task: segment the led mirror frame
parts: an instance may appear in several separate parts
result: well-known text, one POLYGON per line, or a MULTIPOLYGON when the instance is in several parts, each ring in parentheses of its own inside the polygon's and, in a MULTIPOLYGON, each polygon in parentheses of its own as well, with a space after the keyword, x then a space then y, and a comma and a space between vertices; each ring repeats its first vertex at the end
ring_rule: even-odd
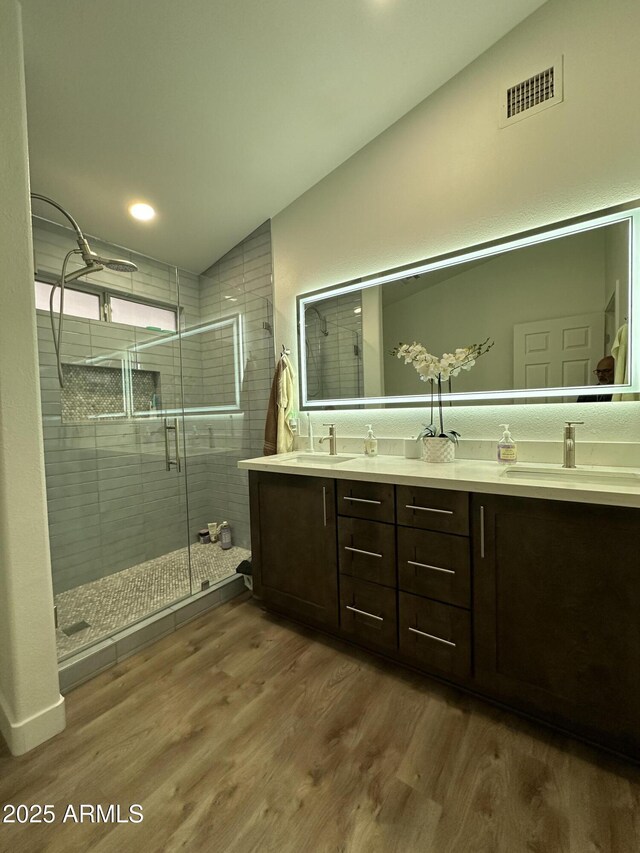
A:
MULTIPOLYGON (((635 298, 636 270, 640 268, 638 254, 640 243, 640 199, 554 224, 433 258, 424 260, 362 278, 326 287, 297 297, 297 333, 300 371, 299 378, 301 410, 332 408, 350 408, 375 405, 404 404, 420 407, 431 399, 430 393, 410 395, 309 400, 307 394, 307 372, 305 337, 305 308, 329 297, 362 290, 427 272, 499 254, 608 225, 627 221, 629 225, 629 291, 628 314, 632 335, 629 340, 629 383, 606 386, 609 394, 638 392, 636 377, 640 376, 639 358, 633 337, 637 336, 636 329, 640 329, 640 299, 635 298)), ((572 397, 593 390, 594 386, 563 386, 565 387, 451 393, 445 396, 448 401, 472 403, 478 401, 518 400, 555 397, 572 397)))
MULTIPOLYGON (((234 404, 211 406, 172 408, 150 411, 133 411, 132 416, 136 418, 149 418, 172 415, 206 415, 218 413, 241 413, 241 393, 244 369, 243 316, 238 313, 218 320, 166 335, 128 348, 124 352, 118 351, 91 357, 68 363, 75 364, 97 365, 106 361, 121 361, 123 372, 123 389, 126 385, 125 371, 131 371, 131 362, 137 362, 137 353, 171 342, 198 335, 210 331, 231 327, 233 335, 234 369, 234 404)), ((99 416, 101 418, 121 418, 125 413, 111 413, 99 416)))

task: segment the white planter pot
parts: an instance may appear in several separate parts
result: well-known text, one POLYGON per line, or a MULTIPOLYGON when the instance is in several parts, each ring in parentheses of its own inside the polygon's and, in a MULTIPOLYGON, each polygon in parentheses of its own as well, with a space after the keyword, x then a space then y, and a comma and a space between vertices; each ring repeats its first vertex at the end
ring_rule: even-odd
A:
POLYGON ((422 438, 423 450, 422 457, 423 461, 431 463, 449 463, 455 460, 455 443, 447 438, 434 437, 422 438))

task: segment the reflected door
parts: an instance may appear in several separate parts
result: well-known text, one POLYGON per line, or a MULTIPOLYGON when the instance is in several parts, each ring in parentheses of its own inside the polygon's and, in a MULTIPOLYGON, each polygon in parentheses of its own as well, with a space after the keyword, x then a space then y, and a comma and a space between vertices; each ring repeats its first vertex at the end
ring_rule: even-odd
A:
POLYGON ((592 384, 592 371, 603 356, 605 343, 604 314, 599 312, 514 325, 514 387, 523 389, 582 386, 592 384))

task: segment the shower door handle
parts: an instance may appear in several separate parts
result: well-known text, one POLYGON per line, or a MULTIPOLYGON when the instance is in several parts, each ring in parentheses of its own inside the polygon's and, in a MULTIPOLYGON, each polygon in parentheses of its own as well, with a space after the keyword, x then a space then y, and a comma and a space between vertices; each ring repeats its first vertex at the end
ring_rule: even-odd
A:
POLYGON ((173 423, 169 423, 169 418, 164 418, 165 452, 166 470, 170 471, 174 465, 179 473, 181 470, 181 462, 179 450, 179 437, 178 418, 172 418, 173 423), (171 460, 169 446, 169 433, 173 430, 174 438, 174 454, 175 458, 171 460))

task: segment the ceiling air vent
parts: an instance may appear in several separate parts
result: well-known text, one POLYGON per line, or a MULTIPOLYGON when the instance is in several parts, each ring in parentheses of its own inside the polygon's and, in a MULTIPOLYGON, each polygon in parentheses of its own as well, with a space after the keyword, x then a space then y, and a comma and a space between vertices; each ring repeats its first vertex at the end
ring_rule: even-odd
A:
POLYGON ((563 101, 562 57, 560 59, 542 70, 512 85, 508 85, 503 91, 501 99, 501 118, 500 125, 504 127, 563 101))

